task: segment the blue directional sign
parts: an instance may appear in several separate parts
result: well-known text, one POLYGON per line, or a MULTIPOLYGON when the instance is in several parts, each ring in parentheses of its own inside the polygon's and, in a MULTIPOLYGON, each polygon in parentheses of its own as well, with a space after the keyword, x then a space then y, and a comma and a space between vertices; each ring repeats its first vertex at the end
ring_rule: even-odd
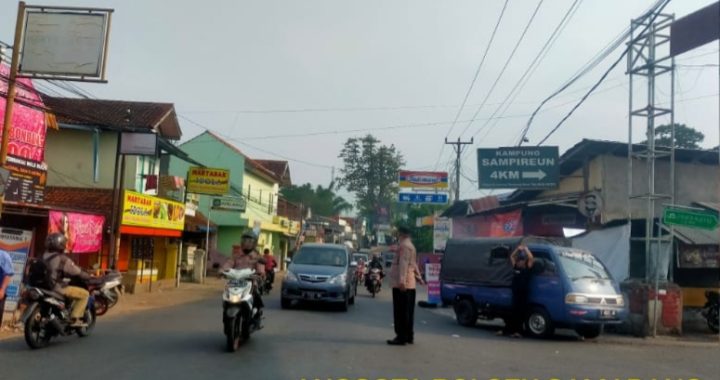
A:
POLYGON ((448 201, 448 193, 399 193, 399 203, 421 203, 442 204, 446 204, 448 201))
POLYGON ((559 156, 558 147, 544 146, 540 147, 520 147, 482 148, 478 149, 478 176, 480 189, 509 189, 513 188, 520 189, 552 189, 558 187, 559 173, 559 156))

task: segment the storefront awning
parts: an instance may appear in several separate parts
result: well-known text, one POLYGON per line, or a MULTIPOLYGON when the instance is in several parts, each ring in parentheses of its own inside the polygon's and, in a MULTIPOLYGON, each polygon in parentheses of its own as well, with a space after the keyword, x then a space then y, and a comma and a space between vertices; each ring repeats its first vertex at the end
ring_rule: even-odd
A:
MULTIPOLYGON (((713 230, 707 230, 675 226, 674 230, 674 236, 679 240, 688 245, 716 245, 720 244, 720 227, 713 230)), ((663 226, 663 229, 670 231, 668 226, 663 226)))

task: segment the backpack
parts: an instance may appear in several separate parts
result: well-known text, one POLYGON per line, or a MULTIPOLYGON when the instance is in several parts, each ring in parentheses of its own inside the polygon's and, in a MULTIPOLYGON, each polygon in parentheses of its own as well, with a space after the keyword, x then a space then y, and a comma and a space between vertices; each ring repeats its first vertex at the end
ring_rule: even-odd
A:
POLYGON ((52 290, 56 285, 51 268, 48 262, 61 254, 57 253, 50 256, 45 261, 41 258, 35 258, 31 259, 28 269, 28 285, 44 289, 52 290))

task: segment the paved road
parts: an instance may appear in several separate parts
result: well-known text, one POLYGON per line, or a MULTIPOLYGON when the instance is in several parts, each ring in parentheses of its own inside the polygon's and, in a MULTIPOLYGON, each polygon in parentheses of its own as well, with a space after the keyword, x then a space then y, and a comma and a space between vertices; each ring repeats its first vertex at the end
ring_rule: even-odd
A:
POLYGON ((426 379, 491 379, 495 378, 560 379, 667 379, 720 380, 720 346, 679 346, 636 344, 633 339, 580 341, 570 332, 550 340, 516 339, 494 336, 494 326, 479 325, 475 328, 464 328, 457 325, 446 310, 418 309, 416 313, 416 345, 400 347, 387 346, 384 341, 392 336, 390 299, 386 288, 377 299, 371 299, 361 289, 356 305, 346 313, 326 308, 308 307, 281 311, 276 290, 268 300, 266 328, 253 335, 251 340, 236 353, 225 353, 222 333, 219 296, 178 306, 100 319, 93 336, 82 339, 71 337, 55 340, 48 349, 29 351, 22 339, 0 340, 0 379, 141 379, 153 377, 161 379, 219 379, 228 378, 251 379, 389 379, 393 378, 426 379))

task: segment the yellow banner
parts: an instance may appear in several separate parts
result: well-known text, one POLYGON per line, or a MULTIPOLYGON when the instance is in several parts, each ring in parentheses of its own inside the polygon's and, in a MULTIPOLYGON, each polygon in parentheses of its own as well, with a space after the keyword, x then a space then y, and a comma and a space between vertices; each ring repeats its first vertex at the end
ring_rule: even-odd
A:
POLYGON ((229 192, 230 182, 230 172, 226 169, 213 168, 191 167, 188 172, 188 176, 187 191, 191 193, 214 195, 224 195, 229 192))
POLYGON ((122 218, 121 225, 180 230, 184 229, 185 206, 181 203, 126 190, 124 196, 122 218))

